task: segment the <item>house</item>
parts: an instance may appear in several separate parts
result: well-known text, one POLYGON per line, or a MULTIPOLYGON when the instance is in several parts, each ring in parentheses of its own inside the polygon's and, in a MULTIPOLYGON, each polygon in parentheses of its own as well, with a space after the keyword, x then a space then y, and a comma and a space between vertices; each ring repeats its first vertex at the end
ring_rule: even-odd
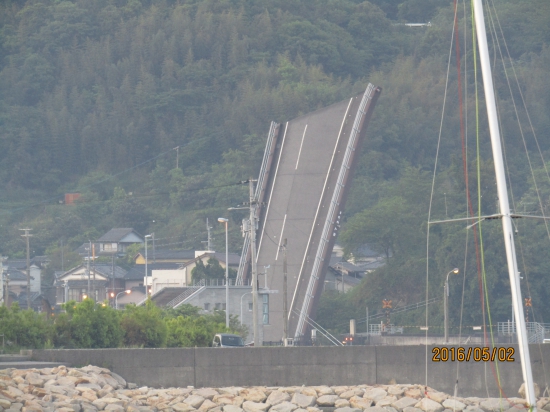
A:
MULTIPOLYGON (((148 254, 147 259, 149 264, 152 263, 179 263, 181 264, 189 262, 195 258, 195 251, 191 250, 156 250, 153 248, 148 250, 148 254)), ((135 264, 145 264, 145 252, 141 252, 136 255, 135 260, 135 264)))
POLYGON ((7 306, 11 306, 11 303, 17 301, 18 297, 21 293, 25 292, 27 288, 27 278, 26 274, 17 269, 11 268, 4 266, 3 277, 3 291, 2 296, 5 297, 7 306))
MULTIPOLYGON (((50 304, 46 296, 41 293, 35 292, 31 292, 30 297, 30 304, 32 309, 37 312, 43 312, 49 315, 52 313, 53 309, 50 304)), ((28 308, 27 296, 26 292, 22 292, 11 302, 17 301, 19 306, 23 310, 27 310, 28 308)))
POLYGON ((56 290, 56 304, 61 304, 70 300, 81 301, 89 295, 96 301, 103 301, 111 298, 111 293, 117 293, 126 289, 124 277, 127 271, 119 266, 108 264, 90 264, 89 274, 87 265, 83 264, 62 273, 56 272, 56 277, 54 283, 56 290), (90 284, 90 290, 87 289, 90 284))
MULTIPOLYGON (((31 292, 41 293, 41 273, 42 269, 46 266, 49 261, 43 256, 36 256, 30 260, 30 284, 31 292)), ((26 277, 27 263, 26 259, 7 259, 4 264, 4 268, 9 271, 18 271, 22 272, 25 276, 25 284, 22 290, 26 290, 26 277)))
POLYGON ((91 244, 92 248, 90 250, 90 244, 89 242, 85 242, 76 249, 73 251, 76 253, 85 260, 87 260, 89 255, 92 259, 95 252, 96 257, 99 253, 100 249, 100 243, 96 242, 92 242, 91 244))
MULTIPOLYGON (((212 257, 219 261, 221 266, 225 269, 226 255, 224 252, 200 251, 195 251, 195 260, 200 259, 206 264, 208 260, 212 257)), ((228 256, 229 263, 229 267, 233 269, 238 269, 240 261, 240 255, 233 253, 229 253, 228 256)))
MULTIPOLYGON (((172 279, 166 283, 182 285, 186 284, 185 272, 182 268, 182 264, 174 263, 150 263, 147 265, 148 281, 148 287, 153 284, 152 279, 161 278, 172 279)), ((144 287, 145 269, 145 264, 137 264, 128 271, 124 277, 126 288, 131 289, 135 287, 144 287)))
MULTIPOLYGON (((151 259, 148 255, 147 275, 147 279, 146 283, 152 294, 159 292, 163 288, 193 286, 193 281, 191 273, 200 259, 206 265, 209 259, 213 257, 219 261, 222 268, 225 268, 225 253, 207 252, 191 252, 195 255, 185 262, 180 263, 162 262, 152 263, 151 259)), ((137 264, 126 274, 126 283, 127 287, 143 286, 145 273, 145 264, 137 264)), ((241 257, 235 253, 229 253, 229 267, 233 269, 238 269, 241 257)), ((189 251, 181 251, 185 253, 177 254, 168 254, 164 256, 170 256, 175 260, 179 258, 173 256, 185 257, 189 256, 189 251)), ((145 258, 142 262, 145 263, 145 258)))
POLYGON ((132 228, 114 228, 96 240, 99 244, 99 254, 103 254, 126 253, 128 247, 133 244, 144 244, 144 237, 142 236, 132 228))

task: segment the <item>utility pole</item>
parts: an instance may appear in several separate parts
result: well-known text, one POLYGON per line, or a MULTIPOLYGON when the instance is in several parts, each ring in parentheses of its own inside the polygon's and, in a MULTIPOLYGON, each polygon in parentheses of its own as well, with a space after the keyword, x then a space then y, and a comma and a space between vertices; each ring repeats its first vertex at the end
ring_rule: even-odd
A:
POLYGON ((369 314, 368 305, 366 308, 366 326, 367 338, 367 342, 371 343, 370 342, 369 327, 369 314))
POLYGON ((176 151, 176 168, 179 168, 179 148, 181 147, 177 146, 178 147, 174 148, 176 151))
POLYGON ((7 273, 6 278, 6 297, 5 299, 6 305, 9 309, 10 308, 9 295, 9 281, 10 275, 11 274, 7 273))
POLYGON ((281 248, 283 253, 283 345, 287 347, 288 329, 288 317, 287 294, 287 240, 285 237, 283 244, 281 248))
POLYGON ((91 241, 89 241, 88 251, 87 270, 88 283, 87 288, 87 297, 90 298, 91 286, 90 266, 91 245, 91 241))
MULTIPOLYGON (((211 228, 209 225, 209 221, 207 217, 206 221, 207 231, 207 249, 208 251, 212 251, 212 243, 211 232, 211 228)), ((227 265, 227 262, 226 263, 227 265)))
POLYGON ((5 304, 6 302, 5 298, 4 283, 4 267, 3 263, 6 258, 2 256, 0 256, 0 291, 1 295, 0 304, 5 304))
POLYGON ((150 234, 152 235, 153 249, 153 263, 156 263, 156 258, 155 241, 155 233, 153 232, 150 234))
POLYGON ((98 300, 96 294, 96 278, 95 259, 95 244, 92 244, 92 251, 93 269, 93 286, 92 291, 93 289, 93 294, 94 300, 98 300))
POLYGON ((250 215, 250 241, 252 276, 253 313, 253 322, 254 346, 261 346, 260 338, 258 328, 258 284, 257 273, 256 250, 256 202, 254 196, 254 180, 249 179, 250 215))
POLYGON ((61 267, 63 273, 64 271, 64 249, 63 238, 61 238, 61 267))
POLYGON ((30 255, 29 238, 34 235, 32 235, 28 234, 31 229, 27 228, 24 229, 19 229, 25 231, 25 234, 20 236, 26 238, 26 265, 27 285, 27 308, 30 309, 31 307, 30 292, 30 255))

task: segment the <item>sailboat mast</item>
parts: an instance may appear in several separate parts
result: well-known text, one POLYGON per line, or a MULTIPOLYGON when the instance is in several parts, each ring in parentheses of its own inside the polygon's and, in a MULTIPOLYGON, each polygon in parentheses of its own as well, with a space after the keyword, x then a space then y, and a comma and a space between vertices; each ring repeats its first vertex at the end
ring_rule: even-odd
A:
POLYGON ((526 399, 532 411, 536 411, 536 402, 527 335, 521 295, 520 282, 515 250, 512 220, 510 212, 506 179, 503 159, 493 83, 486 33, 482 0, 473 0, 474 12, 480 59, 486 102, 492 149, 495 168, 497 189, 503 230, 514 313, 516 318, 519 349, 523 377, 526 389, 526 399))

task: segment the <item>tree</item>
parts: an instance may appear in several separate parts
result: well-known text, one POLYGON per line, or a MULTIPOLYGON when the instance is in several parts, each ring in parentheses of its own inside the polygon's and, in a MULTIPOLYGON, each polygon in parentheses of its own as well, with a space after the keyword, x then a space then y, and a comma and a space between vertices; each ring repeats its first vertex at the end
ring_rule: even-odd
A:
POLYGON ((391 255, 395 255, 403 242, 403 232, 405 228, 410 226, 407 222, 406 207, 406 203, 404 199, 400 197, 392 197, 392 198, 380 200, 374 207, 365 210, 349 219, 346 225, 346 229, 342 234, 340 239, 348 251, 354 250, 367 243, 372 246, 374 250, 384 253, 388 262, 391 255))
POLYGON ((9 308, 4 305, 0 306, 0 334, 4 334, 4 339, 17 347, 28 348, 43 348, 45 344, 51 337, 51 324, 48 319, 43 318, 46 315, 37 313, 32 310, 28 310, 22 311, 16 301, 9 308))
POLYGON ((61 346, 81 348, 111 348, 118 347, 121 341, 122 333, 119 322, 118 312, 104 303, 100 304, 95 302, 91 299, 85 299, 81 302, 69 301, 62 306, 66 313, 59 315, 55 322, 55 334, 56 338, 54 342, 57 346, 61 346))
POLYGON ((167 334, 167 328, 162 316, 162 311, 149 298, 143 306, 126 305, 124 313, 121 320, 121 326, 124 334, 123 339, 124 346, 153 347, 162 347, 166 344, 167 334))
MULTIPOLYGON (((212 257, 207 260, 207 265, 204 265, 204 262, 200 259, 196 261, 196 265, 191 271, 193 282, 197 282, 204 279, 204 280, 223 279, 225 278, 225 268, 222 267, 217 259, 212 257)), ((229 268, 228 274, 230 279, 235 279, 238 273, 233 269, 229 268)))

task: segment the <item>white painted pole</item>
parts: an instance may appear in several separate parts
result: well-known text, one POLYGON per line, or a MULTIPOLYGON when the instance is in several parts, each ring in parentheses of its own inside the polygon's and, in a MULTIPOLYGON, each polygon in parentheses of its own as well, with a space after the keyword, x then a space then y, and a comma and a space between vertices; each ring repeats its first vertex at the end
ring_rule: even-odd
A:
POLYGON ((229 328, 229 282, 228 271, 229 267, 228 250, 228 219, 225 220, 226 248, 226 259, 225 266, 226 264, 225 272, 225 276, 226 286, 225 290, 226 294, 226 328, 230 329, 229 328))
POLYGON ((536 412, 536 401, 527 336, 522 300, 519 275, 516 258, 512 220, 510 215, 509 204, 498 122, 490 61, 488 50, 483 8, 481 0, 474 0, 474 11, 477 35, 484 87, 495 170, 498 195, 504 238, 509 276, 511 286, 512 300, 516 320, 518 324, 518 341, 523 377, 526 388, 526 399, 532 411, 536 412))

